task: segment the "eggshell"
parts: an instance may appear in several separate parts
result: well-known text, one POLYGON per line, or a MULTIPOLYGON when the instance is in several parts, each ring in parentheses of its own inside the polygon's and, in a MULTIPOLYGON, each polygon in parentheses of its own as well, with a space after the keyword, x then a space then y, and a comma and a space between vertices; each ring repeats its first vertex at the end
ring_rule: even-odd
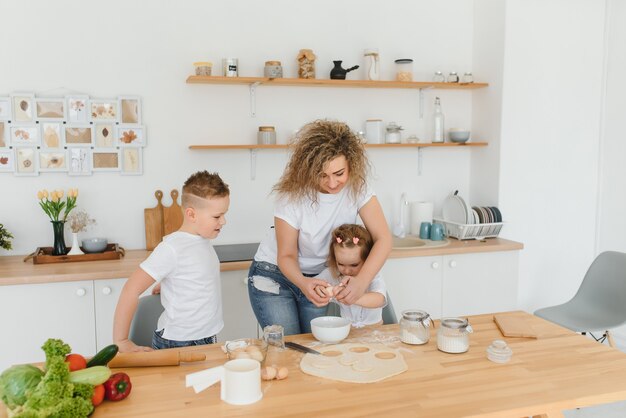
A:
POLYGON ((264 380, 271 380, 275 378, 277 374, 277 370, 274 367, 268 366, 261 369, 261 378, 264 380))
POLYGON ((276 377, 278 380, 282 380, 288 377, 288 369, 285 367, 280 367, 277 372, 276 377))
POLYGON ((324 292, 325 292, 327 296, 332 297, 334 292, 332 286, 329 286, 324 288, 324 292))
POLYGON ((257 350, 255 351, 251 351, 247 353, 250 357, 251 358, 257 361, 262 362, 264 358, 263 354, 261 351, 257 350))

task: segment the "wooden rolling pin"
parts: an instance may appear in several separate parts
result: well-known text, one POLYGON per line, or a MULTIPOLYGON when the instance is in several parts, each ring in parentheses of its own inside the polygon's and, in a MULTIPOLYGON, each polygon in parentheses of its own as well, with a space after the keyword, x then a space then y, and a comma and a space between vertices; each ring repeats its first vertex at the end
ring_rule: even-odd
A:
POLYGON ((108 364, 109 367, 114 368, 137 367, 162 366, 171 366, 180 365, 181 362, 193 362, 206 360, 206 354, 195 352, 181 352, 177 350, 166 349, 168 350, 157 350, 149 352, 118 353, 108 364))

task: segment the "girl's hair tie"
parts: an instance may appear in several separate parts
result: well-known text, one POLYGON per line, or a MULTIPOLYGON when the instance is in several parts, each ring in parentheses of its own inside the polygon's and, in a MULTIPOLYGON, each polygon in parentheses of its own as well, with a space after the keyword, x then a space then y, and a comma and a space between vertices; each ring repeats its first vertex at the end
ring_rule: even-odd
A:
POLYGON ((340 237, 336 237, 337 244, 338 243, 342 243, 342 239, 340 237))
POLYGON ((355 245, 357 245, 359 241, 359 238, 357 237, 353 237, 353 239, 352 240, 355 245))

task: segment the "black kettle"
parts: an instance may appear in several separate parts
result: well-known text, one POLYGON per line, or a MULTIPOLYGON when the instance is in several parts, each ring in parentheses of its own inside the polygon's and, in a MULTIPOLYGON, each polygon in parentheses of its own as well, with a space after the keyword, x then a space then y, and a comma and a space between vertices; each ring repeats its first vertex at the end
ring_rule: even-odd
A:
POLYGON ((346 78, 346 74, 351 71, 358 69, 360 67, 357 65, 347 69, 342 68, 341 63, 342 65, 342 60, 336 60, 338 61, 333 61, 335 67, 331 70, 330 75, 330 79, 345 80, 346 78))

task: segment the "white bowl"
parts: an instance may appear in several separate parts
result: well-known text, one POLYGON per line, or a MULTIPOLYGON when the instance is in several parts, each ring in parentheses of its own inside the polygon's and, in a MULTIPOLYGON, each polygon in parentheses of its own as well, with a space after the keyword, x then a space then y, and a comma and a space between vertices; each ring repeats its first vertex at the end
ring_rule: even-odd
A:
POLYGON ((106 248, 108 244, 108 240, 105 238, 91 238, 82 240, 82 248, 84 252, 89 253, 98 253, 103 252, 106 248))
POLYGON ((321 342, 328 344, 335 344, 340 342, 347 337, 350 331, 351 324, 349 320, 344 318, 333 316, 324 316, 313 319, 311 322, 311 328, 314 337, 321 342))
POLYGON ((449 135, 450 141, 458 143, 463 143, 468 141, 470 137, 470 131, 465 129, 453 128, 449 130, 449 135))

